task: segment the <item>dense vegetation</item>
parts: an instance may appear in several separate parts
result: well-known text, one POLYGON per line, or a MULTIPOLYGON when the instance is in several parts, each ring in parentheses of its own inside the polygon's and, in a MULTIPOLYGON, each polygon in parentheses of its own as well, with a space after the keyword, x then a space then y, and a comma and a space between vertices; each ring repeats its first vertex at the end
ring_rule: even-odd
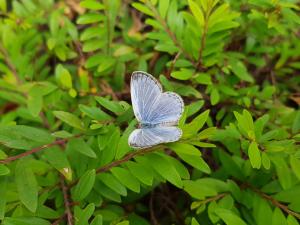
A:
POLYGON ((296 225, 300 223, 300 75, 300 3, 296 0, 119 0, 56 0, 0 0, 0 223, 6 225, 47 225, 51 224, 86 225, 116 224, 121 225, 173 224, 212 225, 296 225), (183 98, 186 106, 179 125, 183 131, 183 138, 175 143, 159 145, 148 149, 134 150, 128 146, 128 136, 137 124, 132 111, 129 86, 131 73, 137 70, 147 71, 159 79, 165 90, 178 92, 183 98))

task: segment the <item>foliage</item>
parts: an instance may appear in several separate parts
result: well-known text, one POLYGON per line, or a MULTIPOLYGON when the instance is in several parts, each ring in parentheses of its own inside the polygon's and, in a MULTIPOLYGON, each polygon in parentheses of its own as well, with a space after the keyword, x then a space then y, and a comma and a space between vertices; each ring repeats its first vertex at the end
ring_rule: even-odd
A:
POLYGON ((110 224, 127 225, 158 224, 295 225, 299 224, 300 214, 300 127, 299 94, 300 44, 299 40, 300 6, 298 0, 242 0, 133 0, 129 1, 113 0, 68 0, 64 1, 44 0, 0 0, 0 222, 5 225, 38 225, 61 224, 93 225, 110 224), (178 92, 185 101, 185 110, 179 125, 184 132, 181 141, 136 151, 128 146, 128 136, 136 125, 130 101, 129 85, 130 75, 134 70, 144 70, 158 77, 165 90, 178 92))

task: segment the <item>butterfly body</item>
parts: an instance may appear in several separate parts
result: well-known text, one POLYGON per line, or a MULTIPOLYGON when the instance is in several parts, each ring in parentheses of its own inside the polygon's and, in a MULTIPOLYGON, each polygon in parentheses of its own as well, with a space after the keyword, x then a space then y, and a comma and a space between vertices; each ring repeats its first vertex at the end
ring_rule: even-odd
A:
POLYGON ((182 133, 181 129, 177 127, 178 122, 184 110, 184 104, 182 98, 177 94, 173 92, 163 92, 160 83, 151 75, 141 71, 137 71, 132 74, 131 81, 131 96, 134 113, 140 126, 130 134, 128 142, 131 147, 138 148, 147 148, 157 144, 176 141, 181 137, 182 133))

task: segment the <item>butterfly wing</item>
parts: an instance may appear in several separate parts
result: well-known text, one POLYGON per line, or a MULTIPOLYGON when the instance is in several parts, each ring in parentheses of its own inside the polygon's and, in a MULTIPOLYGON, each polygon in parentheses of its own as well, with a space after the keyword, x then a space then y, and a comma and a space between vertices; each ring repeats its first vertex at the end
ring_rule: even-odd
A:
POLYGON ((135 115, 137 119, 140 123, 159 124, 163 124, 176 125, 183 112, 184 108, 184 104, 182 98, 177 94, 173 92, 166 92, 162 93, 162 88, 158 81, 151 75, 140 71, 136 71, 138 72, 133 72, 131 79, 131 96, 133 108, 135 115))
POLYGON ((155 145, 162 143, 174 142, 178 140, 179 140, 182 135, 182 130, 176 127, 154 127, 156 128, 137 129, 132 132, 129 137, 128 141, 130 146, 134 147, 135 148, 148 148, 155 145))
POLYGON ((184 103, 181 97, 177 94, 173 92, 165 92, 161 94, 159 98, 156 102, 151 111, 147 116, 147 120, 154 124, 175 125, 177 125, 180 118, 183 112, 184 108, 184 103))
POLYGON ((131 80, 131 97, 133 109, 135 115, 139 123, 147 123, 152 122, 148 120, 148 119, 153 107, 156 103, 160 96, 162 92, 162 88, 158 81, 151 75, 144 72, 138 71, 132 73, 131 80))

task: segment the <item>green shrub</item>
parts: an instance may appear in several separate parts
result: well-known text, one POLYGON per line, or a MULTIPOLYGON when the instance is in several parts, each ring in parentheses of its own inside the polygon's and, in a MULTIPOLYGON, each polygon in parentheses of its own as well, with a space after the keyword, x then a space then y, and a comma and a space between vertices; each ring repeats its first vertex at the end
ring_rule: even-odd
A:
POLYGON ((130 0, 126 1, 116 0, 65 0, 0 0, 0 221, 5 225, 47 225, 51 224, 86 225, 116 224, 121 225, 168 224, 285 225, 298 225, 300 217, 300 113, 299 108, 300 74, 300 31, 299 0, 267 0, 130 0), (129 82, 131 73, 137 70, 143 70, 155 75, 167 91, 175 91, 183 97, 186 107, 179 125, 183 132, 183 138, 175 143, 165 144, 142 150, 135 150, 128 146, 128 137, 136 124, 130 101, 129 82))

